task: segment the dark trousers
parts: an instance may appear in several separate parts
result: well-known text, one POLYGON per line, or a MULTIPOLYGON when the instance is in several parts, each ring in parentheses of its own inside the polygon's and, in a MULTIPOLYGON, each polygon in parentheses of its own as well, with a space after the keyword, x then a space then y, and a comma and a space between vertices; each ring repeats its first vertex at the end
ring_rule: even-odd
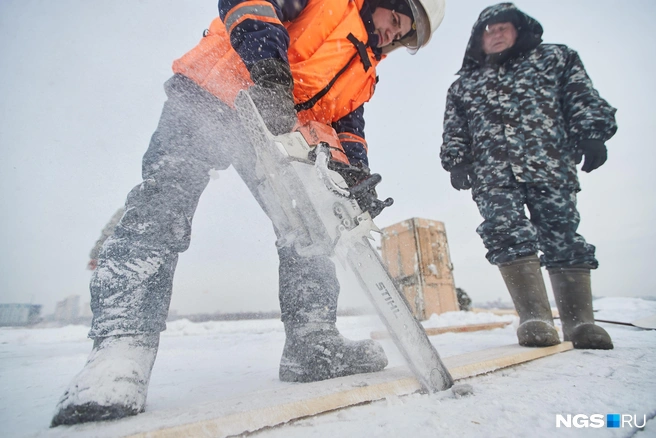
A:
POLYGON ((488 252, 486 256, 490 263, 497 264, 513 261, 518 258, 542 252, 541 263, 548 268, 587 265, 591 268, 596 268, 598 263, 595 257, 595 247, 587 243, 583 237, 576 232, 580 221, 580 216, 576 206, 576 191, 568 188, 539 185, 518 184, 511 187, 493 188, 479 192, 473 197, 484 220, 477 229, 488 252), (530 214, 530 218, 526 217, 525 206, 530 214))
MULTIPOLYGON (((91 306, 94 316, 89 336, 93 338, 106 336, 158 332, 164 330, 172 292, 173 278, 179 254, 189 247, 193 217, 201 194, 209 182, 210 169, 224 170, 230 165, 235 153, 243 154, 249 146, 236 112, 186 78, 176 75, 165 84, 167 97, 160 120, 143 160, 142 173, 143 181, 128 194, 125 213, 112 236, 108 238, 99 254, 98 265, 90 282, 91 306)), ((292 248, 279 249, 280 261, 281 306, 284 320, 301 321, 311 318, 333 319, 333 312, 324 311, 328 307, 335 307, 339 290, 334 267, 328 256, 306 259, 298 256, 292 248)), ((253 182, 245 180, 252 192, 256 193, 253 182)))

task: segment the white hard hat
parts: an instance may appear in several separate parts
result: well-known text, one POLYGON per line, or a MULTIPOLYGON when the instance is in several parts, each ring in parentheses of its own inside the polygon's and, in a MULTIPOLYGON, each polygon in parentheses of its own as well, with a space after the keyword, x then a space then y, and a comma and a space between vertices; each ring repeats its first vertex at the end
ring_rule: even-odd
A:
POLYGON ((383 52, 387 53, 400 47, 406 47, 411 54, 415 54, 420 48, 425 46, 429 41, 432 35, 440 25, 445 15, 445 0, 405 0, 409 5, 412 11, 414 20, 413 28, 417 31, 408 36, 383 48, 383 52))

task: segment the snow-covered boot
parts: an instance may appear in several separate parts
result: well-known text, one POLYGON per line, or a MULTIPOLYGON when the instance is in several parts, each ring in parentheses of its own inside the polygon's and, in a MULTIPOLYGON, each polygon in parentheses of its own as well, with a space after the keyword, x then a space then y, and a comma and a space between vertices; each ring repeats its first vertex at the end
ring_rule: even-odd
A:
POLYGON ((562 324, 565 341, 571 341, 576 349, 613 349, 613 343, 608 333, 601 327, 594 324, 590 275, 590 269, 586 267, 568 267, 566 268, 553 268, 549 270, 550 278, 562 324))
POLYGON ((334 323, 306 323, 304 324, 285 324, 286 340, 280 364, 279 375, 280 380, 288 382, 311 382, 355 374, 381 371, 389 363, 381 346, 373 340, 352 341, 345 338, 339 333, 334 323))
POLYGON ((82 370, 73 380, 57 405, 55 414, 51 423, 51 427, 97 421, 111 420, 138 414, 144 411, 151 372, 157 352, 159 341, 159 333, 150 334, 112 336, 95 339, 93 348, 86 364, 82 370))
POLYGON ((530 347, 543 347, 555 345, 560 343, 558 333, 554 326, 552 314, 540 265, 539 257, 533 255, 515 260, 511 262, 500 264, 499 268, 520 318, 520 324, 517 331, 519 345, 530 347))
POLYGON ((291 248, 279 248, 280 262, 280 291, 281 319, 285 326, 286 340, 280 364, 279 376, 282 381, 299 382, 310 382, 354 374, 381 371, 388 363, 383 348, 373 340, 352 341, 343 337, 336 328, 337 306, 340 288, 334 264, 328 256, 301 257, 291 248))

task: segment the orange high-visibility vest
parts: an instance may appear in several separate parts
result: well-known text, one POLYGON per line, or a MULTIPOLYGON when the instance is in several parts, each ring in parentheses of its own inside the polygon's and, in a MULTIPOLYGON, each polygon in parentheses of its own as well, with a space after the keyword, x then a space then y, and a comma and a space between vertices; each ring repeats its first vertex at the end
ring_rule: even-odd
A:
MULTIPOLYGON (((294 82, 294 98, 297 105, 299 121, 305 123, 312 120, 327 124, 335 122, 356 109, 372 97, 376 81, 376 67, 379 61, 367 45, 368 35, 359 13, 364 0, 309 0, 307 5, 294 21, 282 23, 287 29, 290 37, 288 56, 294 82), (325 94, 320 95, 325 88, 329 88, 325 94)), ((249 72, 240 57, 230 44, 228 31, 220 18, 215 18, 204 37, 195 48, 173 63, 173 71, 189 78, 206 90, 231 106, 238 92, 252 86, 249 72)), ((270 3, 262 1, 246 2, 230 11, 226 20, 232 28, 247 18, 280 23, 270 3), (267 12, 255 15, 246 13, 239 14, 239 19, 231 20, 230 16, 241 7, 267 12)))

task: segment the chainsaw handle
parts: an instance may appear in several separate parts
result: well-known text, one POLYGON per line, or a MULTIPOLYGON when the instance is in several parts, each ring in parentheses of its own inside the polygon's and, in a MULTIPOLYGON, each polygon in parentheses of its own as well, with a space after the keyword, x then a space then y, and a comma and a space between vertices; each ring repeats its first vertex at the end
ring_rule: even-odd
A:
POLYGON ((319 142, 314 151, 316 155, 315 164, 315 168, 320 178, 323 182, 328 190, 341 197, 347 198, 351 198, 351 192, 347 189, 343 188, 336 184, 332 177, 330 176, 329 171, 328 164, 331 158, 331 155, 327 144, 323 142, 319 142))

